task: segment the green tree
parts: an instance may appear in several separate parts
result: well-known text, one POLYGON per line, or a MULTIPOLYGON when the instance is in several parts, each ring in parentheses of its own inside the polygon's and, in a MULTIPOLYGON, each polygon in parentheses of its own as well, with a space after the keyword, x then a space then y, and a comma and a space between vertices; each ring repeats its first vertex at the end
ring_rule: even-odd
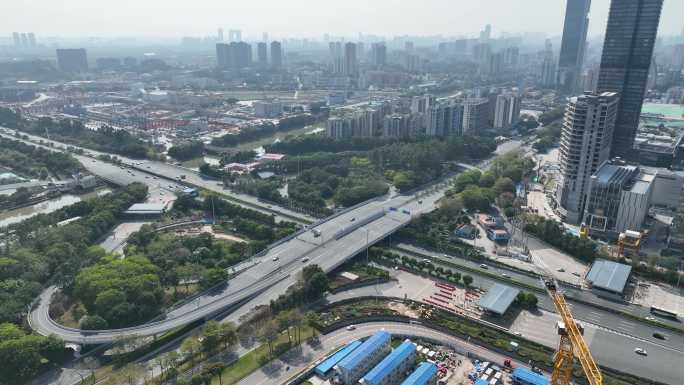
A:
POLYGON ((473 281, 473 277, 469 275, 466 275, 462 277, 464 284, 466 287, 470 287, 473 281))
POLYGON ((102 330, 107 329, 108 325, 105 319, 97 315, 93 316, 86 316, 81 319, 79 323, 80 329, 87 330, 102 330))

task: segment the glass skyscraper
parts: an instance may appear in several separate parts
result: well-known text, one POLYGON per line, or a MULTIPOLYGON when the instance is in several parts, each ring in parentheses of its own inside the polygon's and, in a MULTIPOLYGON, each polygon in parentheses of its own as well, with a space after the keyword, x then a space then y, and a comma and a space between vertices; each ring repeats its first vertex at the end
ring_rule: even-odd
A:
POLYGON ((569 94, 577 93, 579 84, 579 80, 584 59, 587 31, 589 21, 588 16, 591 4, 591 0, 567 0, 567 3, 561 47, 558 65, 558 73, 557 84, 564 93, 569 94))
POLYGON ((603 51, 597 88, 599 92, 618 92, 620 97, 618 112, 613 139, 611 156, 619 156, 628 158, 631 153, 637 129, 647 83, 648 74, 655 43, 663 0, 612 0, 610 10, 603 51))

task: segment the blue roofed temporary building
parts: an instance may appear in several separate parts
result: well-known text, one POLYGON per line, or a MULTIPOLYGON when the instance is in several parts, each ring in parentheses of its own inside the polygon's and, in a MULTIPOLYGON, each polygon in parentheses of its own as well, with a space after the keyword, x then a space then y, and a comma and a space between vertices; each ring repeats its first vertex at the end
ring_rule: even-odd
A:
POLYGON ((520 291, 514 288, 496 283, 488 290, 484 297, 479 300, 478 305, 487 311, 499 315, 503 315, 516 298, 520 291))
POLYGON ((487 381, 483 379, 477 379, 477 381, 473 384, 476 385, 489 385, 488 381, 487 381))
POLYGON ((366 385, 379 385, 387 383, 388 378, 397 376, 397 374, 401 375, 415 360, 416 350, 416 345, 409 340, 406 340, 395 349, 362 378, 360 382, 366 385))
POLYGON ((549 380, 544 376, 531 371, 531 370, 524 368, 516 368, 513 372, 511 377, 514 384, 519 385, 549 385, 549 380))
POLYGON ((342 382, 347 385, 355 384, 367 371, 378 363, 390 350, 391 335, 387 332, 383 330, 376 333, 370 337, 353 351, 345 357, 334 367, 342 382))
POLYGON ((337 364, 362 344, 362 342, 357 340, 350 343, 329 357, 320 364, 315 368, 315 373, 322 377, 326 377, 333 368, 337 364))
POLYGON ((593 264, 591 269, 585 278, 591 283, 593 289, 598 289, 608 291, 608 292, 620 295, 622 294, 631 273, 632 266, 601 259, 597 259, 593 264))
POLYGON ((438 369, 436 365, 428 362, 424 362, 419 365, 415 371, 410 374, 408 378, 401 383, 401 385, 431 385, 435 383, 437 378, 438 369))

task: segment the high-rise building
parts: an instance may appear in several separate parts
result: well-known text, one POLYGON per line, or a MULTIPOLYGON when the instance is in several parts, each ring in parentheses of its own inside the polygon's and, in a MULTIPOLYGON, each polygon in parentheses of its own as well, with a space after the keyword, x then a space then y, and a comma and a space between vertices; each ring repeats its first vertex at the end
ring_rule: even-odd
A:
POLYGON ((29 46, 31 47, 35 47, 37 45, 35 33, 31 32, 29 32, 28 35, 29 46))
POLYGON ((487 64, 490 56, 491 56, 491 46, 487 43, 479 43, 474 45, 472 49, 473 51, 473 57, 476 62, 482 64, 487 64))
POLYGON ((252 49, 250 44, 243 42, 239 42, 235 43, 231 43, 231 47, 235 53, 235 60, 237 68, 242 68, 249 67, 252 62, 252 49))
POLYGON ((344 73, 347 75, 352 76, 357 74, 358 65, 357 54, 357 48, 356 44, 351 42, 347 42, 344 46, 344 73))
POLYGON ((487 24, 484 29, 480 33, 480 41, 484 42, 488 42, 491 38, 491 31, 492 29, 490 24, 487 24))
POLYGON ((473 98, 463 100, 463 133, 474 134, 486 129, 488 125, 489 111, 489 101, 485 98, 473 98))
POLYGON ((386 65, 387 57, 387 48, 385 43, 374 43, 372 46, 372 63, 375 67, 380 68, 384 67, 386 65))
POLYGON ((21 33, 21 44, 23 48, 28 48, 29 46, 29 42, 28 35, 25 33, 21 33))
POLYGON ((230 45, 225 43, 217 43, 216 48, 217 66, 220 68, 227 68, 231 67, 231 63, 230 63, 232 59, 230 51, 230 45))
POLYGON ((555 87, 556 75, 556 63, 553 56, 549 55, 543 57, 540 66, 540 82, 542 86, 547 88, 551 88, 555 87))
POLYGON ((271 67, 274 69, 278 69, 282 68, 282 62, 283 54, 282 47, 281 43, 277 41, 273 41, 270 45, 271 63, 271 67))
POLYGON ((414 48, 414 43, 411 41, 406 41, 404 45, 404 48, 406 52, 413 52, 414 48))
POLYGON ((519 47, 508 47, 503 50, 503 56, 504 64, 506 67, 515 69, 518 65, 519 61, 519 47))
POLYGON ((268 64, 268 47, 267 43, 263 42, 259 42, 257 46, 257 61, 260 67, 266 67, 268 64))
POLYGON ((17 48, 21 46, 21 41, 19 32, 13 32, 12 36, 13 40, 13 44, 15 48, 17 48))
POLYGON ((601 92, 618 92, 620 97, 611 152, 612 156, 628 157, 631 152, 638 125, 655 44, 663 0, 612 0, 611 4, 601 62, 597 90, 601 92))
POLYGON ((564 93, 571 94, 576 93, 584 59, 587 31, 589 23, 588 15, 590 10, 591 0, 567 0, 565 19, 558 66, 558 71, 557 84, 564 93))
POLYGON ((223 42, 224 40, 224 32, 223 28, 218 28, 218 31, 217 36, 218 42, 223 42))
POLYGON ((406 114, 393 114, 384 117, 383 126, 383 137, 405 137, 413 135, 418 131, 420 123, 416 115, 406 114))
POLYGON ((241 42, 242 40, 241 30, 236 29, 232 29, 230 30, 229 31, 229 42, 241 42))
POLYGON ((88 63, 86 50, 82 48, 77 49, 57 49, 56 51, 58 67, 62 72, 84 72, 88 70, 88 63))
POLYGON ((486 74, 493 77, 499 76, 502 74, 504 66, 504 53, 500 52, 496 52, 498 53, 491 54, 488 59, 487 64, 486 70, 486 74))
POLYGON ((238 69, 248 67, 252 64, 252 49, 250 44, 242 42, 233 42, 229 44, 223 43, 217 43, 216 48, 217 64, 219 68, 234 69, 238 69))
POLYGON ((508 128, 517 123, 520 117, 521 101, 521 97, 513 93, 507 93, 496 96, 496 101, 493 126, 496 129, 503 129, 508 128))
POLYGON ((587 92, 585 94, 569 99, 565 112, 560 143, 560 170, 555 199, 562 219, 570 223, 579 223, 582 219, 590 186, 591 177, 603 162, 609 159, 611 146, 618 108, 619 97, 617 93, 609 92, 598 94, 587 92))

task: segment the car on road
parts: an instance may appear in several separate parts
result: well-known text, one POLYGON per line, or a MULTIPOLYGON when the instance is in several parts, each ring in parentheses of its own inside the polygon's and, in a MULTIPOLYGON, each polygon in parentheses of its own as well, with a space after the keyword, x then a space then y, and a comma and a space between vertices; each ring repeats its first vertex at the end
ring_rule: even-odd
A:
POLYGON ((272 258, 273 261, 277 261, 280 259, 278 258, 280 257, 276 256, 272 258))
POLYGON ((635 348, 634 351, 636 354, 644 356, 647 356, 648 354, 646 350, 642 348, 635 348))
POLYGON ((561 272, 561 273, 565 272, 565 269, 564 268, 561 268, 557 269, 557 272, 561 272))
POLYGON ((300 260, 302 261, 300 262, 305 263, 309 261, 309 258, 307 257, 305 257, 300 260))
POLYGON ((347 331, 352 331, 356 329, 357 328, 353 325, 348 325, 346 328, 347 331))
POLYGON ((582 277, 581 276, 579 273, 575 272, 574 272, 571 274, 578 277, 582 277))
POLYGON ((656 333, 653 333, 653 337, 660 340, 665 340, 668 338, 663 334, 658 332, 654 332, 656 333))
POLYGON ((353 217, 350 219, 350 222, 354 222, 356 219, 357 218, 353 217))
POLYGON ((507 278, 511 278, 509 277, 511 276, 506 273, 502 273, 502 277, 507 278))
POLYGON ((650 321, 656 321, 656 318, 652 316, 648 316, 644 318, 647 320, 650 321))
POLYGON ((418 204, 422 204, 424 202, 422 200, 418 200, 418 204))
POLYGON ((518 331, 514 332, 513 334, 517 336, 522 337, 522 333, 518 331))
POLYGON ((484 264, 480 264, 479 267, 483 269, 488 269, 488 266, 487 265, 483 263, 484 264))

